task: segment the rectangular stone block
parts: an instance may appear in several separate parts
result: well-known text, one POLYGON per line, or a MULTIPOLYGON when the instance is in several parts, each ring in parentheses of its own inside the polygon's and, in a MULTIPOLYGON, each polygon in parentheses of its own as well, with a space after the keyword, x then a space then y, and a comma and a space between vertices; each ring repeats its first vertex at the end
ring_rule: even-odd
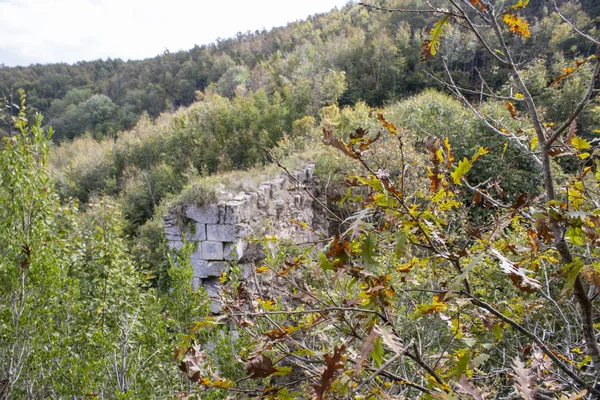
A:
POLYGON ((208 276, 217 277, 221 276, 221 273, 227 269, 229 265, 225 262, 220 262, 216 261, 218 262, 208 262, 208 266, 206 272, 208 276))
POLYGON ((169 240, 167 244, 169 249, 172 250, 180 250, 183 246, 183 241, 179 240, 169 240))
POLYGON ((166 234, 165 236, 168 242, 169 241, 181 241, 183 240, 183 236, 181 235, 174 235, 166 234))
POLYGON ((191 254, 190 257, 192 259, 203 259, 203 249, 201 243, 203 242, 195 242, 197 243, 193 243, 195 247, 195 248, 191 254))
POLYGON ((193 277, 196 278, 205 278, 209 276, 208 273, 208 261, 199 259, 192 259, 190 260, 193 271, 193 277))
POLYGON ((208 224, 210 225, 206 225, 206 236, 207 240, 211 241, 230 242, 234 240, 236 232, 236 226, 234 225, 208 224))
POLYGON ((230 261, 239 261, 242 257, 247 244, 244 240, 239 239, 238 241, 228 243, 224 243, 224 259, 230 261))
POLYGON ((218 223, 219 215, 219 211, 216 205, 209 205, 201 208, 194 206, 188 206, 185 211, 187 218, 191 219, 199 223, 206 224, 213 224, 218 223))
POLYGON ((202 279, 200 278, 192 278, 191 286, 194 291, 198 290, 202 284, 202 279))
POLYGON ((223 243, 218 241, 205 241, 199 243, 202 243, 202 258, 205 260, 223 260, 223 243))
POLYGON ((176 224, 172 225, 166 225, 165 223, 165 235, 170 236, 181 236, 181 232, 179 228, 176 224))
MULTIPOLYGON (((206 234, 206 225, 201 223, 195 223, 194 225, 193 223, 193 228, 192 230, 192 226, 188 226, 186 230, 186 234, 187 240, 192 241, 203 241, 207 239, 206 234)), ((189 224, 192 225, 192 223, 189 224)))
POLYGON ((241 221, 241 215, 243 202, 239 201, 227 201, 229 202, 219 204, 219 224, 228 224, 232 225, 237 223, 241 221))

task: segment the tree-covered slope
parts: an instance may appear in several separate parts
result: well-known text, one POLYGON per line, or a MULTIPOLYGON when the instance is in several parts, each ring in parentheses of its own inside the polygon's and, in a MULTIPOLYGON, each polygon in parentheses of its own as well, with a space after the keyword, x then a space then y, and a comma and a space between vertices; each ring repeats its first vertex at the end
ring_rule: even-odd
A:
MULTIPOLYGON (((370 12, 357 4, 351 3, 342 8, 268 31, 240 33, 236 37, 174 53, 167 53, 142 61, 103 60, 66 64, 33 65, 28 67, 0 67, 0 96, 10 97, 11 89, 24 89, 27 93, 31 112, 40 111, 46 116, 45 123, 56 127, 55 140, 72 139, 87 131, 97 136, 114 136, 121 130, 131 128, 144 111, 154 118, 164 111, 173 111, 194 101, 196 91, 202 91, 212 86, 222 95, 232 97, 237 86, 247 90, 288 91, 302 103, 311 103, 312 114, 322 105, 314 97, 316 92, 325 90, 331 78, 327 71, 345 74, 346 88, 339 95, 340 104, 353 104, 360 99, 374 106, 412 94, 436 84, 426 76, 419 61, 423 39, 435 21, 435 16, 380 12, 370 12)), ((591 47, 554 14, 551 1, 532 1, 526 13, 532 25, 532 38, 510 44, 523 56, 535 55, 551 66, 561 54, 568 58, 591 52, 591 47)), ((456 76, 463 84, 478 86, 480 72, 490 79, 494 73, 486 68, 492 62, 488 53, 457 30, 449 39, 450 43, 444 51, 450 69, 460 73, 456 76)), ((591 29, 597 24, 598 8, 592 0, 580 3, 563 2, 563 13, 582 29, 591 29)), ((415 0, 368 3, 393 8, 418 8, 421 3, 415 0)), ((437 70, 441 69, 441 63, 436 59, 437 70)), ((291 110, 301 115, 304 109, 291 110)), ((501 82, 498 77, 487 81, 501 82)))

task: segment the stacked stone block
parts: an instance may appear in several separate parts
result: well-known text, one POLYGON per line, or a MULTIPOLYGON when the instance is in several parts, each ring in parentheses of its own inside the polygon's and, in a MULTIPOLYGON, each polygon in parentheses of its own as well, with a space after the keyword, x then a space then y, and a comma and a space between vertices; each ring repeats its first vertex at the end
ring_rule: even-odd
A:
MULTIPOLYGON (((193 287, 203 285, 210 296, 216 299, 218 295, 215 289, 220 275, 232 262, 240 262, 248 245, 248 238, 252 236, 274 235, 280 238, 293 238, 299 241, 313 236, 314 232, 301 227, 291 220, 304 222, 309 226, 313 225, 312 199, 301 186, 311 186, 314 166, 310 165, 300 171, 293 171, 294 180, 282 174, 259 185, 256 191, 242 192, 236 195, 223 192, 221 201, 201 207, 190 205, 184 207, 183 224, 181 219, 170 213, 164 215, 165 231, 170 249, 181 249, 185 240, 193 243, 195 249, 190 258, 193 269, 193 287)), ((213 311, 218 312, 219 307, 217 302, 213 301, 213 311)), ((242 271, 248 271, 250 266, 241 265, 242 271)))

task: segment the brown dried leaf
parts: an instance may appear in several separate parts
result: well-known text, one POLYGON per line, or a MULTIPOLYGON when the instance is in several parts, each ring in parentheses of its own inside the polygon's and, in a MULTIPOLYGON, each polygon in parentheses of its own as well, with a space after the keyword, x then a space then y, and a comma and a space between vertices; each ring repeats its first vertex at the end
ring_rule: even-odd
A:
POLYGON ((179 366, 180 370, 185 373, 186 377, 191 381, 195 383, 199 382, 201 378, 200 374, 202 370, 201 364, 206 360, 206 355, 200 349, 200 345, 196 345, 187 349, 185 356, 182 360, 179 366))
POLYGON ((479 9, 483 12, 485 12, 487 9, 481 2, 480 0, 470 0, 470 3, 475 6, 479 7, 479 9))
POLYGON ((600 289, 600 275, 596 269, 592 266, 585 266, 581 271, 582 276, 594 286, 598 289, 600 289))
POLYGON ((595 55, 592 55, 583 60, 576 60, 576 65, 575 67, 571 67, 563 68, 562 70, 562 74, 554 79, 554 81, 550 84, 550 88, 551 87, 556 85, 569 76, 579 68, 583 65, 590 61, 590 60, 595 58, 595 55))
POLYGON ((492 254, 499 262, 500 269, 506 274, 507 274, 515 286, 521 291, 529 293, 535 293, 540 287, 539 281, 526 275, 528 271, 522 268, 517 267, 514 263, 505 257, 498 251, 495 249, 490 249, 492 254))
POLYGON ((519 116, 517 111, 513 103, 507 101, 506 103, 505 101, 505 105, 510 114, 513 119, 519 119, 519 116))
POLYGON ((348 147, 340 140, 336 138, 333 134, 332 130, 322 127, 323 136, 322 140, 324 144, 329 145, 341 151, 348 156, 354 159, 358 158, 358 155, 354 152, 348 149, 348 147))
POLYGON ((463 374, 460 379, 459 382, 455 383, 457 393, 467 394, 472 396, 474 400, 484 400, 483 396, 476 387, 471 384, 468 380, 465 374, 463 374))
POLYGON ((329 389, 336 375, 344 366, 345 357, 343 354, 347 347, 343 345, 340 347, 335 346, 333 355, 325 354, 326 367, 325 368, 318 383, 314 384, 313 387, 316 392, 316 400, 322 400, 324 395, 329 389))
POLYGON ((406 352, 404 345, 398 337, 393 333, 389 327, 382 327, 376 324, 373 329, 381 336, 383 343, 387 346, 398 355, 402 355, 406 352))
POLYGON ((273 367, 272 360, 264 354, 259 354, 247 359, 243 366, 244 370, 248 373, 248 376, 252 379, 257 379, 264 378, 278 371, 273 367))
POLYGON ((523 396, 525 400, 536 400, 536 396, 537 388, 533 387, 535 383, 535 376, 532 370, 526 367, 525 365, 519 358, 515 357, 513 360, 512 370, 513 369, 515 375, 513 377, 515 381, 515 386, 518 392, 523 396))
POLYGON ((370 333, 365 339, 361 347, 360 357, 356 363, 355 370, 355 376, 359 375, 362 365, 368 357, 371 352, 372 352, 374 348, 374 344, 375 340, 379 335, 375 328, 372 328, 370 333))

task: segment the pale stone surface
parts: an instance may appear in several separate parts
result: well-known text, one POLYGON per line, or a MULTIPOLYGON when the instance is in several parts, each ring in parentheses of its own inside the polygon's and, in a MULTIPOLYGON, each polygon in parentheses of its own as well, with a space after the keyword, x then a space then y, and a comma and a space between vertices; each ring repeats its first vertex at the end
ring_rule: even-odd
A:
POLYGON ((264 187, 263 190, 258 192, 257 195, 258 196, 257 205, 260 209, 265 209, 268 203, 268 196, 265 192, 265 191, 264 187))
POLYGON ((192 243, 196 246, 190 256, 191 259, 203 259, 203 249, 202 242, 201 242, 192 243))
POLYGON ((171 235, 167 234, 165 236, 168 241, 179 241, 183 240, 183 236, 181 235, 171 235))
POLYGON ((247 243, 241 239, 236 240, 238 241, 228 243, 224 243, 224 259, 228 261, 238 261, 242 258, 245 248, 246 250, 247 243))
POLYGON ((245 223, 235 224, 235 229, 234 238, 243 238, 251 234, 251 228, 249 224, 245 223))
POLYGON ((202 244, 202 254, 203 252, 202 258, 206 260, 223 260, 223 243, 216 241, 203 241, 202 244))
POLYGON ((301 223, 305 223, 310 227, 327 228, 323 225, 319 225, 319 220, 325 219, 317 207, 313 210, 313 201, 303 188, 310 188, 313 177, 314 165, 310 165, 300 170, 292 172, 293 179, 286 174, 279 174, 270 180, 261 183, 254 192, 229 193, 224 186, 217 188, 221 201, 201 208, 191 205, 184 209, 187 222, 185 227, 179 227, 177 215, 169 213, 164 216, 165 232, 170 249, 182 249, 184 237, 198 246, 190 257, 194 276, 192 284, 204 286, 212 300, 211 307, 212 312, 220 312, 221 306, 218 300, 218 277, 230 264, 236 262, 241 271, 243 280, 250 278, 253 270, 266 256, 265 251, 278 251, 278 242, 267 242, 268 250, 262 250, 265 244, 259 239, 266 235, 299 240, 313 240, 318 236, 315 232, 301 227, 301 223), (290 218, 300 223, 293 223, 290 218))
POLYGON ((180 250, 183 246, 183 241, 179 240, 170 240, 167 236, 169 250, 180 250))
POLYGON ((168 226, 166 222, 165 224, 165 235, 168 236, 181 236, 181 232, 179 228, 176 224, 169 224, 168 226))
POLYGON ((219 218, 219 214, 217 206, 213 205, 209 205, 201 208, 194 206, 188 206, 185 211, 186 217, 200 223, 211 224, 218 223, 219 218))
POLYGON ((191 279, 193 280, 192 281, 191 285, 193 290, 198 290, 199 288, 203 283, 202 279, 195 277, 191 279))
POLYGON ((199 259, 192 259, 190 260, 193 271, 193 276, 197 278, 205 278, 209 276, 208 272, 207 274, 208 268, 208 261, 199 259))
POLYGON ((195 224, 194 225, 194 232, 192 232, 191 226, 188 226, 186 230, 186 236, 187 240, 192 241, 202 241, 207 240, 206 231, 206 224, 197 223, 195 224))
POLYGON ((212 241, 229 242, 233 241, 236 235, 236 225, 210 224, 206 226, 206 240, 212 241))
POLYGON ((206 270, 206 272, 207 276, 218 277, 220 277, 222 272, 226 270, 228 268, 228 264, 226 262, 220 261, 211 261, 210 263, 209 261, 206 270))

